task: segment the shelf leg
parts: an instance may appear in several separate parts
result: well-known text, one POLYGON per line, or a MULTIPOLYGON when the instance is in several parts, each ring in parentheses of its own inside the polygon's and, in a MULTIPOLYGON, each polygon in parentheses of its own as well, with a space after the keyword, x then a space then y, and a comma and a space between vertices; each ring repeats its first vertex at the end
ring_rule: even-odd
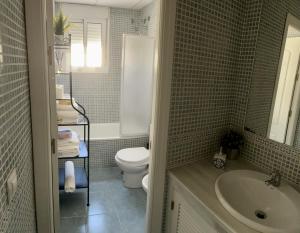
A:
POLYGON ((88 136, 87 141, 87 149, 88 153, 87 164, 88 162, 87 167, 87 173, 88 185, 87 202, 87 206, 90 206, 90 166, 89 162, 90 156, 90 124, 88 121, 88 132, 87 130, 88 135, 86 136, 88 136))

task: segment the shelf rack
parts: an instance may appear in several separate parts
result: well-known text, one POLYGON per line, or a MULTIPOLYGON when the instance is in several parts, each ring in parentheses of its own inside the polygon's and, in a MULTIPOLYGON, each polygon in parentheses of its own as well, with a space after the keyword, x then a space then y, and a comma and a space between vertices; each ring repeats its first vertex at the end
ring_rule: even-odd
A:
MULTIPOLYGON (((58 79, 60 76, 69 77, 69 81, 70 97, 56 100, 70 100, 71 105, 73 109, 79 113, 79 120, 75 123, 70 123, 58 122, 57 125, 59 127, 66 126, 79 127, 83 127, 83 140, 80 141, 79 152, 78 156, 68 156, 58 157, 62 160, 71 159, 78 159, 83 160, 83 167, 75 167, 75 177, 76 189, 87 189, 87 206, 91 205, 90 204, 90 163, 89 159, 90 151, 90 122, 88 117, 87 117, 85 108, 80 104, 77 101, 73 100, 73 82, 71 68, 71 64, 69 64, 69 72, 56 72, 56 78, 58 79), (78 108, 74 106, 74 101, 78 107, 78 108)), ((55 43, 54 48, 55 56, 58 50, 62 55, 61 59, 63 59, 63 53, 71 55, 71 34, 61 43, 55 43)), ((65 172, 65 168, 59 168, 59 189, 64 191, 65 172)), ((57 59, 56 55, 54 59, 57 59)))

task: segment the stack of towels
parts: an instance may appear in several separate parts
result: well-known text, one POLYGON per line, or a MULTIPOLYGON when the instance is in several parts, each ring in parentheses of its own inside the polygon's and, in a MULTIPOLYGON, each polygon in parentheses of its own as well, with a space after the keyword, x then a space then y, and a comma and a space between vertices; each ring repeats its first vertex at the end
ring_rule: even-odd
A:
POLYGON ((75 157, 79 155, 79 148, 80 142, 79 135, 75 132, 74 131, 67 128, 61 127, 58 130, 58 143, 57 141, 58 149, 58 157, 62 158, 67 157, 75 157))
MULTIPOLYGON (((76 123, 78 122, 79 114, 73 107, 70 99, 65 99, 63 100, 58 100, 56 101, 57 113, 57 118, 59 123, 67 123, 69 124, 76 123)), ((77 108, 78 108, 78 106, 75 101, 76 100, 72 99, 74 107, 77 108)))
POLYGON ((75 173, 74 163, 71 161, 66 161, 65 164, 65 178, 64 189, 66 193, 70 193, 75 191, 76 190, 75 173))

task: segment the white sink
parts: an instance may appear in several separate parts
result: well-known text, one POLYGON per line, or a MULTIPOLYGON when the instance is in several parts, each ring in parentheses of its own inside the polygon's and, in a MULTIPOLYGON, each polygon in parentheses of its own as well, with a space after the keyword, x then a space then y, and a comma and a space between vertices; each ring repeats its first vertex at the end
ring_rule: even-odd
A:
POLYGON ((218 177, 215 184, 215 191, 220 202, 227 211, 241 222, 257 231, 265 233, 300 233, 300 195, 297 191, 287 184, 283 182, 278 188, 272 186, 268 186, 264 183, 270 176, 255 171, 245 170, 237 170, 233 171, 227 172, 218 177))

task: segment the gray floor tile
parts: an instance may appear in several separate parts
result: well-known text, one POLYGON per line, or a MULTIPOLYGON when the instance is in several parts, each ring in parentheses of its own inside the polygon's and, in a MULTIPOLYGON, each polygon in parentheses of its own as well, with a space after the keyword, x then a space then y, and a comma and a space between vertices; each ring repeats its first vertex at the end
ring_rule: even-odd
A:
POLYGON ((115 215, 116 213, 116 212, 113 201, 110 197, 110 195, 108 192, 108 190, 102 190, 102 192, 96 192, 90 193, 90 205, 88 209, 88 215, 101 214, 106 214, 115 215))
POLYGON ((112 216, 107 214, 103 214, 99 215, 95 215, 89 216, 86 227, 86 232, 89 233, 125 233, 121 228, 120 224, 116 216, 112 216))
POLYGON ((72 233, 82 232, 93 233, 143 233, 145 225, 145 217, 147 196, 143 189, 129 189, 123 186, 122 178, 119 168, 94 168, 91 170, 90 197, 90 207, 86 208, 86 193, 81 190, 75 191, 77 193, 67 194, 62 193, 60 197, 61 209, 62 225, 63 233, 69 233, 68 229, 70 228, 72 233), (85 222, 87 223, 84 230, 83 226, 85 222))
POLYGON ((92 182, 95 181, 110 180, 108 179, 116 178, 121 179, 121 170, 117 167, 112 167, 108 168, 92 168, 91 171, 90 178, 92 182))
MULTIPOLYGON (((90 192, 101 192, 106 191, 110 189, 110 183, 113 181, 110 179, 106 179, 108 180, 95 181, 91 182, 90 185, 90 192)), ((116 179, 115 177, 114 180, 116 179)))
POLYGON ((61 221, 61 227, 60 232, 63 233, 86 233, 86 218, 78 217, 74 217, 76 218, 62 218, 61 221))
POLYGON ((85 217, 87 214, 86 197, 86 193, 80 192, 76 192, 68 194, 66 193, 61 193, 60 196, 60 211, 61 217, 85 217))
POLYGON ((141 205, 146 204, 146 194, 143 190, 142 188, 136 189, 129 189, 123 186, 123 185, 122 181, 118 180, 115 181, 110 183, 111 191, 111 198, 117 205, 121 206, 124 204, 127 206, 133 206, 143 204, 141 205))

